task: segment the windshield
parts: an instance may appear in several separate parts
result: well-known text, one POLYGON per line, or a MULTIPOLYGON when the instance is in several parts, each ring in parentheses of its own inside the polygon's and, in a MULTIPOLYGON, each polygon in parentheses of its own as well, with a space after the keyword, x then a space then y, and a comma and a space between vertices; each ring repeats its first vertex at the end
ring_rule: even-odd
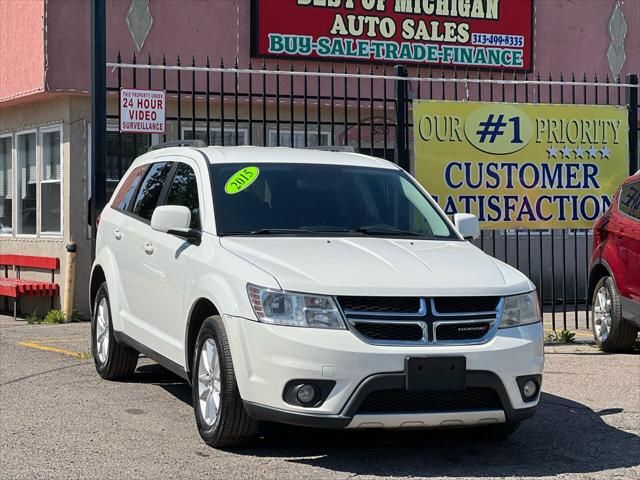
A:
POLYGON ((218 235, 314 235, 419 237, 429 239, 459 240, 429 199, 421 193, 406 173, 398 170, 352 166, 280 163, 240 164, 211 164, 216 219, 218 235))

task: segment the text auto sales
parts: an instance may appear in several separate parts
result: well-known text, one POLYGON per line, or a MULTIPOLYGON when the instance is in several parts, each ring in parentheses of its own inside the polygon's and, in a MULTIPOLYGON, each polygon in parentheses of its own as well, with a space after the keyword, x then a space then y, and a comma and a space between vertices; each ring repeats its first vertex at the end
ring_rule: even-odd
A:
POLYGON ((461 195, 449 196, 444 203, 444 210, 448 215, 458 213, 456 202, 460 204, 460 211, 477 211, 479 220, 492 222, 501 221, 549 221, 553 219, 552 211, 557 212, 557 220, 562 221, 596 220, 610 205, 612 200, 606 195, 557 194, 541 195, 531 200, 526 194, 526 190, 539 189, 560 190, 599 189, 598 176, 598 165, 587 163, 571 163, 543 164, 507 162, 454 162, 448 164, 444 172, 444 178, 447 186, 454 190, 464 187, 475 189, 494 189, 505 187, 522 193, 515 195, 461 195))

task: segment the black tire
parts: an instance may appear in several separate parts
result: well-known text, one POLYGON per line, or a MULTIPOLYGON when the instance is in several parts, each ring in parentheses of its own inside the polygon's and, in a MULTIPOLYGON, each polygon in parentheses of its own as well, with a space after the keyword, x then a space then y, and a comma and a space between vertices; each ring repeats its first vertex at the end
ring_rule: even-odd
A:
POLYGON ((207 318, 201 326, 194 349, 192 376, 192 394, 195 417, 198 430, 203 440, 211 447, 218 448, 240 446, 251 442, 255 437, 257 426, 257 422, 249 417, 246 412, 237 386, 229 344, 225 328, 220 316, 216 315, 207 318), (201 410, 199 394, 199 364, 203 346, 208 340, 213 340, 217 349, 220 372, 220 394, 219 409, 213 425, 208 425, 201 410))
POLYGON ((109 296, 106 281, 100 286, 95 299, 91 327, 91 349, 96 369, 99 375, 104 379, 111 380, 115 380, 127 377, 133 374, 136 368, 139 354, 138 352, 118 342, 114 337, 110 306, 109 296), (105 335, 108 335, 108 347, 106 350, 106 357, 102 361, 98 351, 97 338, 96 334, 99 310, 99 306, 104 299, 105 302, 106 318, 108 330, 105 335))
POLYGON ((595 340, 600 350, 611 353, 630 351, 632 348, 637 337, 638 330, 634 325, 624 320, 620 296, 613 280, 609 275, 600 279, 595 288, 592 301, 592 329, 595 340), (596 315, 595 311, 598 304, 598 293, 603 286, 608 291, 611 303, 611 324, 608 330, 608 335, 604 339, 597 334, 596 315))

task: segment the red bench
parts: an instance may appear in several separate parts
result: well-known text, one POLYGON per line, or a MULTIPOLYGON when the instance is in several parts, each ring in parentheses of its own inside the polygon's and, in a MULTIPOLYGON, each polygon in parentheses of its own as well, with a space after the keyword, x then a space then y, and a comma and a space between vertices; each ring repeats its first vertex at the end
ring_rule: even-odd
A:
POLYGON ((59 259, 52 257, 29 256, 9 254, 0 255, 0 266, 4 266, 4 278, 0 278, 0 296, 9 297, 14 298, 14 307, 13 311, 15 320, 17 316, 18 301, 21 296, 51 296, 51 308, 53 309, 55 296, 59 291, 59 287, 54 281, 54 277, 55 271, 59 269, 59 259), (27 268, 49 270, 51 271, 51 282, 45 282, 33 280, 21 279, 21 268, 27 268), (14 278, 9 278, 9 266, 14 267, 16 274, 14 278))

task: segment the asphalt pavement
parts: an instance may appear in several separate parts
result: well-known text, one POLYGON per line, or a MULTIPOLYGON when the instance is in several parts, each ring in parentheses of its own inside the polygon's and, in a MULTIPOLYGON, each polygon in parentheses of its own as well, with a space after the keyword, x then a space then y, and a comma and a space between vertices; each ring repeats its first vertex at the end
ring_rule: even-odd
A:
POLYGON ((210 449, 198 436, 190 403, 190 389, 185 383, 149 360, 142 359, 134 376, 125 382, 109 382, 99 379, 89 355, 89 326, 86 322, 66 325, 33 325, 0 316, 0 479, 44 478, 61 479, 88 479, 267 478, 271 479, 424 478, 481 478, 640 479, 640 354, 605 355, 589 344, 546 346, 546 369, 540 408, 508 441, 490 442, 467 430, 445 431, 327 431, 287 428, 270 429, 251 447, 225 451, 210 449))

